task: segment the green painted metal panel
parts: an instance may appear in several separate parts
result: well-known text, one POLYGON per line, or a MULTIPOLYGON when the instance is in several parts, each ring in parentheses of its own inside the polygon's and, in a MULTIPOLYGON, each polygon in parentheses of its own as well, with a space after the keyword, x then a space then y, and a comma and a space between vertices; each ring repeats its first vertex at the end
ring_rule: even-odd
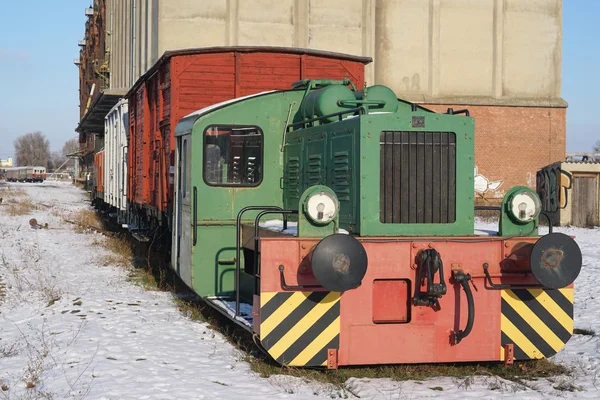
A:
POLYGON ((472 235, 474 227, 473 171, 474 167, 474 123, 471 117, 431 113, 423 108, 413 112, 408 104, 401 103, 397 113, 377 113, 357 116, 340 121, 297 130, 288 134, 284 155, 285 161, 289 159, 284 187, 284 204, 288 209, 298 202, 298 194, 315 184, 323 184, 333 188, 340 201, 340 226, 355 234, 366 236, 472 235), (455 196, 450 203, 455 213, 455 218, 450 223, 382 223, 380 219, 380 161, 380 134, 387 131, 447 133, 453 135, 455 143, 455 165, 452 166, 456 172, 455 196), (422 117, 423 128, 413 128, 414 117, 422 117), (317 163, 320 171, 326 170, 326 177, 316 174, 317 163), (297 180, 293 181, 288 177, 300 175, 299 190, 297 180), (325 147, 328 156, 323 160, 321 151, 325 147), (297 160, 303 160, 299 166, 297 160))
POLYGON ((358 188, 354 185, 358 180, 358 149, 359 138, 358 133, 359 119, 353 118, 338 122, 294 131, 287 134, 284 152, 284 166, 285 170, 284 189, 284 207, 288 209, 294 209, 298 207, 299 195, 311 186, 318 185, 325 185, 331 188, 338 198, 340 205, 339 219, 341 227, 352 232, 357 232, 357 210, 358 188))
POLYGON ((360 117, 360 135, 360 236, 406 236, 473 235, 474 225, 473 173, 474 169, 474 121, 470 117, 432 113, 424 110, 410 112, 402 106, 396 114, 373 114, 360 117), (452 132, 456 136, 456 195, 455 202, 456 217, 454 223, 381 223, 380 218, 380 134, 385 131, 452 132), (414 117, 424 117, 423 127, 417 128, 413 127, 414 117))
MULTIPOLYGON (((193 289, 201 296, 224 295, 231 294, 233 290, 235 265, 231 262, 235 255, 235 220, 239 211, 244 207, 249 205, 282 206, 282 197, 281 178, 283 174, 283 159, 281 149, 288 115, 295 115, 304 91, 287 91, 271 93, 239 101, 201 116, 194 122, 192 132, 193 139, 192 162, 192 185, 198 189, 198 240, 192 256, 193 289), (209 186, 203 179, 204 135, 206 128, 214 125, 230 125, 257 126, 263 131, 263 179, 261 185, 254 187, 229 187, 209 186)), ((245 219, 253 219, 257 213, 251 211, 245 215, 245 219)), ((279 217, 271 215, 271 219, 279 217)))

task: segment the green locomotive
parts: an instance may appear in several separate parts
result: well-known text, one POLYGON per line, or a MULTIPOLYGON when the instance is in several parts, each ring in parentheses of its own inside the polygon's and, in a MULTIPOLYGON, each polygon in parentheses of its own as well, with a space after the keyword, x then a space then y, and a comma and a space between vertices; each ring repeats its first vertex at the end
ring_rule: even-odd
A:
POLYGON ((183 118, 176 127, 175 206, 173 229, 172 266, 187 285, 221 311, 256 335, 264 349, 283 365, 326 366, 390 363, 443 362, 537 358, 552 355, 561 348, 572 333, 572 284, 581 267, 581 254, 574 240, 560 233, 537 237, 540 209, 539 197, 528 187, 510 189, 500 208, 500 228, 497 236, 474 236, 474 121, 465 109, 439 114, 398 99, 391 89, 379 85, 356 91, 350 81, 307 80, 297 82, 291 90, 258 94, 207 107, 183 118), (552 317, 550 310, 561 310, 560 319, 552 317), (472 292, 472 283, 481 289, 472 292), (275 218, 282 223, 264 221, 275 218))

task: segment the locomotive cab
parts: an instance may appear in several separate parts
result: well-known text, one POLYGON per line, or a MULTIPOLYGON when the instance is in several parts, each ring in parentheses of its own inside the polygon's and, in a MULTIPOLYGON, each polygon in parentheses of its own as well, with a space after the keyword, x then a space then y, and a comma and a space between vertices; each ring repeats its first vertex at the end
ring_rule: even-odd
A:
POLYGON ((574 239, 556 232, 538 237, 540 203, 536 193, 525 187, 511 188, 498 208, 500 225, 497 235, 474 235, 474 122, 465 109, 439 114, 397 99, 389 87, 377 86, 357 90, 349 80, 337 81, 298 81, 292 90, 259 94, 203 109, 181 120, 176 130, 175 217, 173 236, 172 264, 186 283, 216 307, 256 335, 265 351, 284 365, 336 368, 341 365, 477 361, 506 361, 547 357, 559 352, 573 332, 573 282, 581 269, 581 253, 574 239))

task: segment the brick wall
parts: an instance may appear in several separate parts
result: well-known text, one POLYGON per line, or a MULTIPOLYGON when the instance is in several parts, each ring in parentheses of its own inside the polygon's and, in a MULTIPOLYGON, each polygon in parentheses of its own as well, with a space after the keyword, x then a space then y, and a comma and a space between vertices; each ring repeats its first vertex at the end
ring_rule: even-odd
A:
MULTIPOLYGON (((566 108, 488 106, 467 106, 423 104, 423 106, 437 112, 445 112, 451 106, 454 110, 468 108, 475 121, 475 163, 479 173, 490 182, 487 191, 476 194, 476 203, 480 204, 497 203, 510 188, 517 185, 524 185, 535 189, 536 172, 541 168, 551 163, 564 160, 566 155, 566 108), (494 191, 492 187, 503 181, 494 191)), ((479 182, 486 182, 480 177, 479 182)))

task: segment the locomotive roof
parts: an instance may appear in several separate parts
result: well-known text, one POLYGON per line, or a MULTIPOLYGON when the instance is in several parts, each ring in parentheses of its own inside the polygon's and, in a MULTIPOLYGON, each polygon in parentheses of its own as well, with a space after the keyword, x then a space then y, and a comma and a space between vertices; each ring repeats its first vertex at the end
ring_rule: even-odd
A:
POLYGON ((305 55, 358 62, 365 64, 369 64, 373 61, 371 57, 358 56, 342 53, 328 51, 289 47, 257 46, 216 46, 210 47, 185 49, 166 51, 151 68, 138 79, 125 95, 127 97, 137 89, 146 79, 154 74, 162 65, 172 57, 193 55, 227 53, 275 53, 288 54, 305 55))
POLYGON ((266 91, 264 92, 256 93, 250 95, 227 100, 219 103, 213 104, 193 112, 187 115, 180 120, 176 126, 175 132, 175 136, 180 136, 189 132, 192 128, 197 119, 213 111, 221 108, 227 105, 239 102, 246 100, 250 98, 266 95, 277 91, 266 91))

